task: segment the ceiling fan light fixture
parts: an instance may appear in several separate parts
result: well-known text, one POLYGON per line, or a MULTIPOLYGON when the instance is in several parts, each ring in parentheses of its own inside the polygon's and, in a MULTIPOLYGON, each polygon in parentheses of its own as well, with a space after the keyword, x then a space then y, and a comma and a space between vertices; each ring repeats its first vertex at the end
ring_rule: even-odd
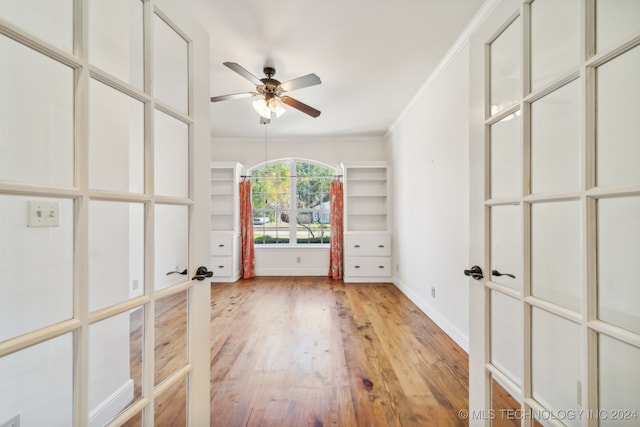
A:
POLYGON ((287 111, 283 108, 282 103, 280 99, 275 97, 273 97, 267 101, 267 106, 271 112, 275 113, 278 118, 287 111))
POLYGON ((265 99, 261 97, 261 98, 257 99, 252 103, 253 107, 258 114, 265 119, 270 119, 271 117, 271 111, 267 105, 267 103, 265 99))

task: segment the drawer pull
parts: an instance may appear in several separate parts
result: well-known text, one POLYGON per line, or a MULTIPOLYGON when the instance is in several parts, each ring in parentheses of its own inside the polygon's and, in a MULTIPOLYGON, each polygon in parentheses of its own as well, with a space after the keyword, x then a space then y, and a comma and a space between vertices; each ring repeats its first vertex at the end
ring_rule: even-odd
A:
POLYGON ((223 269, 224 267, 224 265, 219 265, 218 267, 219 269, 223 269))
POLYGON ((377 267, 380 269, 384 269, 385 267, 381 265, 377 267))
POLYGON ((377 248, 384 248, 385 246, 381 244, 377 246, 379 247, 377 248))
POLYGON ((223 247, 226 245, 222 244, 219 244, 218 247, 223 247))
POLYGON ((357 244, 353 246, 355 247, 353 248, 358 248, 361 246, 357 244))
POLYGON ((358 265, 354 266, 354 268, 359 269, 360 267, 361 266, 358 265))

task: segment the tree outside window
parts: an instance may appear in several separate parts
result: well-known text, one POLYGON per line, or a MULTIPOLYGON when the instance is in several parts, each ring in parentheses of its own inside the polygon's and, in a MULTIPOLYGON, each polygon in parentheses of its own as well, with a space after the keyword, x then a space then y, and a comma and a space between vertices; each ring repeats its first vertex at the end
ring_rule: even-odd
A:
POLYGON ((282 244, 291 245, 328 244, 330 240, 330 185, 335 173, 333 168, 317 163, 295 159, 287 159, 265 164, 251 171, 252 181, 252 196, 254 235, 255 244, 282 244))

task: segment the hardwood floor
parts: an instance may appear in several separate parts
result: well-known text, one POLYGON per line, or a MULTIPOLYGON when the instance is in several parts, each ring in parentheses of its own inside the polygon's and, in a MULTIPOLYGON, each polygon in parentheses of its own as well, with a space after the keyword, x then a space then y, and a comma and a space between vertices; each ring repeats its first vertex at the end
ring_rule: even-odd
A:
MULTIPOLYGON (((321 277, 262 277, 229 284, 211 284, 211 427, 260 426, 296 427, 363 426, 466 426, 469 422, 458 418, 458 411, 468 408, 468 355, 392 284, 348 284, 321 277)), ((156 302, 156 383, 186 364, 186 292, 156 302)), ((186 383, 182 382, 156 400, 156 426, 184 426, 186 422, 186 383)), ((142 312, 138 310, 131 313, 131 374, 135 381, 135 397, 141 397, 142 312)), ((493 408, 517 409, 520 405, 494 381, 493 388, 493 408)), ((519 420, 498 419, 496 426, 520 426, 519 420)), ((143 423, 137 416, 124 425, 137 427, 143 423)))
POLYGON ((468 407, 468 366, 466 353, 460 348, 392 284, 349 284, 319 277, 264 277, 227 284, 212 284, 211 411, 211 426, 455 426, 468 424, 457 416, 459 410, 468 407))

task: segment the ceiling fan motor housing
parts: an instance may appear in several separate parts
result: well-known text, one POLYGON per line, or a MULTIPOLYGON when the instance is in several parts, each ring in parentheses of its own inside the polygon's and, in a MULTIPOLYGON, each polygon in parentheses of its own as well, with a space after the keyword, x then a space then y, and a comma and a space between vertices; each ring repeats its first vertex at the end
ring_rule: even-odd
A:
POLYGON ((270 78, 276 74, 275 68, 269 66, 265 66, 263 69, 264 74, 269 78, 270 78))

